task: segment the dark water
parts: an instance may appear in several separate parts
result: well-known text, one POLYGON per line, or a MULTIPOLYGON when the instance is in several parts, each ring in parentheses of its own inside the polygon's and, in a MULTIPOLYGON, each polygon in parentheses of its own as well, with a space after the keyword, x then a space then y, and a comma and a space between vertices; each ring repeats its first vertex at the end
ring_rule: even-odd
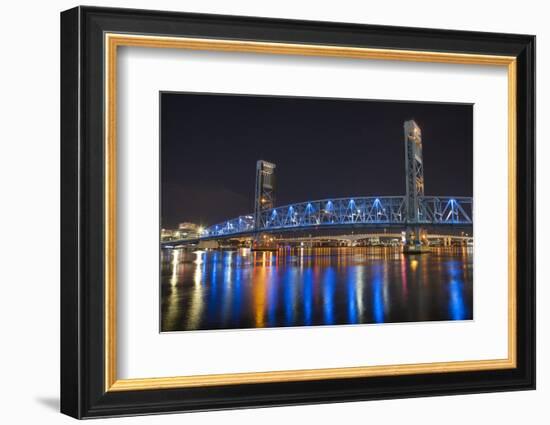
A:
POLYGON ((212 251, 162 250, 161 305, 162 331, 250 328, 296 326, 455 320, 472 319, 472 304, 473 256, 470 248, 443 248, 429 254, 404 256, 397 248, 298 248, 269 252, 251 252, 245 249, 234 251, 212 251))

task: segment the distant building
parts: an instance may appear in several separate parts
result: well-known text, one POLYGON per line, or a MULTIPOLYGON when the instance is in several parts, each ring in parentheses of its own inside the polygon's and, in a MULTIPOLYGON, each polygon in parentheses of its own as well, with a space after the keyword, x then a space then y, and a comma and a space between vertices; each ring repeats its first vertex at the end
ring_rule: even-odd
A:
POLYGON ((202 230, 201 226, 194 223, 188 222, 179 223, 177 232, 179 233, 179 239, 193 239, 198 238, 202 230))
POLYGON ((168 241, 186 239, 197 239, 203 230, 202 227, 194 223, 184 222, 179 224, 177 229, 171 229, 161 228, 161 241, 168 241))
POLYGON ((174 240, 178 239, 178 235, 176 230, 162 228, 161 231, 161 240, 163 241, 167 241, 174 240))

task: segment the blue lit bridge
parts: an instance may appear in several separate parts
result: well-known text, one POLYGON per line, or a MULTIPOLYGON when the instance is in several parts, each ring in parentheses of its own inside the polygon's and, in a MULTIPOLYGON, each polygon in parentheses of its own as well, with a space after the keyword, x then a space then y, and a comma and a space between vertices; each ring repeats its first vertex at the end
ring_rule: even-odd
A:
MULTIPOLYGON (((205 228, 200 237, 206 239, 233 236, 248 235, 254 233, 306 230, 313 228, 378 227, 405 227, 408 223, 406 213, 406 196, 390 196, 388 197, 362 197, 329 199, 310 201, 283 206, 261 211, 258 226, 253 214, 245 215, 205 228)), ((472 198, 466 197, 440 197, 426 196, 419 199, 419 217, 415 224, 434 226, 450 226, 455 225, 468 226, 472 225, 472 198)))
POLYGON ((257 243, 261 241, 259 235, 267 233, 277 233, 318 230, 366 228, 400 228, 405 231, 406 239, 405 248, 410 248, 410 252, 420 252, 423 245, 428 245, 426 227, 456 228, 472 226, 473 201, 471 197, 455 196, 425 196, 424 191, 424 180, 421 131, 414 120, 404 122, 404 134, 406 193, 402 196, 366 196, 313 200, 276 207, 275 198, 275 164, 261 160, 257 162, 254 212, 224 221, 204 229, 198 237, 192 240, 166 241, 164 245, 188 244, 203 240, 219 240, 243 237, 254 237, 257 243))

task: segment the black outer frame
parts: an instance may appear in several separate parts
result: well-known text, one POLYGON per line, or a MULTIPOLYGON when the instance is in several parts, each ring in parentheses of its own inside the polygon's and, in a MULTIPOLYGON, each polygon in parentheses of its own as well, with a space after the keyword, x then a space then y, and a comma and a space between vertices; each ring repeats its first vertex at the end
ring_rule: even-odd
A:
POLYGON ((77 418, 84 418, 170 412, 287 405, 535 389, 535 40, 535 36, 335 23, 108 8, 78 7, 61 13, 61 412, 77 418), (110 32, 329 45, 443 52, 517 56, 517 368, 506 370, 442 373, 297 382, 250 384, 196 388, 115 392, 104 391, 104 172, 103 122, 104 102, 104 52, 103 37, 105 32, 110 32))

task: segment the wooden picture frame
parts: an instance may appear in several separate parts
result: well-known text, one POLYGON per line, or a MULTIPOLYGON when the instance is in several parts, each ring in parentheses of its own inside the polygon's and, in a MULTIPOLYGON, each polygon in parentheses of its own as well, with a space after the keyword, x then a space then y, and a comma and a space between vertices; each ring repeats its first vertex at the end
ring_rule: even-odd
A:
POLYGON ((530 389, 535 385, 535 36, 255 18, 107 8, 78 7, 61 13, 61 180, 62 206, 61 331, 61 412, 77 418, 315 403, 530 389), (508 69, 509 167, 509 184, 509 292, 508 355, 506 359, 323 369, 137 379, 118 379, 116 369, 116 121, 116 55, 120 46, 186 49, 423 62, 494 65, 508 69))

